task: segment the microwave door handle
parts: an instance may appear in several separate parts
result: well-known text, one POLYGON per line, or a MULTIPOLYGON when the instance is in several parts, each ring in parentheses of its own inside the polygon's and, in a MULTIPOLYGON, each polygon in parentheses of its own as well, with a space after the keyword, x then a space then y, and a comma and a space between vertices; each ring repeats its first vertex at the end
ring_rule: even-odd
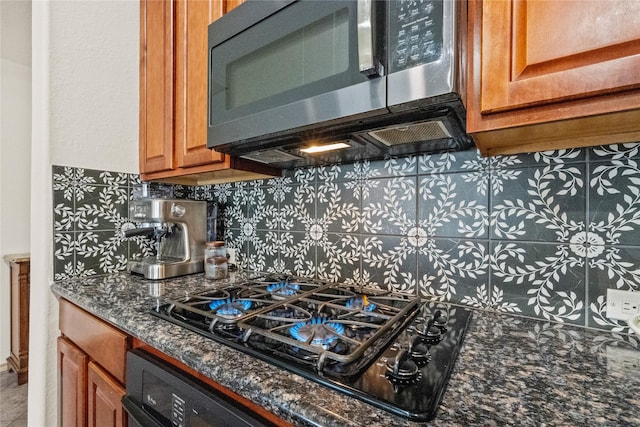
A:
POLYGON ((359 72, 370 78, 378 77, 383 74, 380 63, 374 55, 374 39, 373 16, 373 0, 357 0, 357 20, 358 52, 359 72))

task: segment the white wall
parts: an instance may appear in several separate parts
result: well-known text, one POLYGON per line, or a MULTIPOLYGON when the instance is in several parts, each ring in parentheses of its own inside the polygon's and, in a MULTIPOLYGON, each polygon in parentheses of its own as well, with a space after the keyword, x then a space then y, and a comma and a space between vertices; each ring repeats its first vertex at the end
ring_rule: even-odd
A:
POLYGON ((29 426, 51 426, 57 418, 57 376, 56 372, 57 302, 49 290, 52 277, 52 203, 51 166, 55 164, 131 173, 138 173, 138 124, 139 4, 137 0, 56 0, 33 2, 32 39, 33 91, 31 231, 31 315, 29 395, 29 426))
MULTIPOLYGON (((30 235, 29 230, 31 126, 31 2, 3 0, 0 3, 0 200, 0 257, 8 254, 25 253, 29 252, 30 235)), ((8 263, 0 260, 0 364, 4 364, 10 353, 10 272, 8 263)))

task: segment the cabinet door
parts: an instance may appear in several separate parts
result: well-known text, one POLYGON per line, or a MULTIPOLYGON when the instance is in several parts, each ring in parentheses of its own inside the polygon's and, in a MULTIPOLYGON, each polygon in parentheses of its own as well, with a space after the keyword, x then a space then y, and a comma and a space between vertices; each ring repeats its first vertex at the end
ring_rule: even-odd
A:
POLYGON ((62 426, 69 427, 86 427, 87 407, 86 393, 87 385, 87 370, 88 358, 86 354, 67 339, 60 337, 57 339, 58 355, 58 366, 60 378, 60 386, 59 390, 62 396, 61 415, 62 426))
POLYGON ((485 155, 508 154, 636 141, 640 138, 640 1, 612 0, 604 2, 573 0, 469 0, 467 62, 467 131, 473 135, 480 150, 485 155))
POLYGON ((93 362, 89 362, 88 371, 88 386, 87 390, 88 422, 88 427, 124 427, 126 423, 125 413, 122 406, 121 401, 125 394, 125 389, 105 371, 98 365, 93 362))
POLYGON ((204 0, 175 0, 176 30, 176 44, 175 48, 176 68, 176 123, 175 146, 178 167, 188 167, 225 161, 225 155, 207 148, 207 99, 208 25, 222 15, 224 5, 222 1, 204 0))
POLYGON ((640 86, 640 2, 624 0, 600 1, 567 0, 559 1, 505 0, 499 1, 484 1, 482 8, 482 67, 481 112, 486 113, 508 110, 566 100, 620 92, 640 86))
POLYGON ((140 2, 141 8, 141 27, 140 50, 141 54, 140 75, 140 108, 139 151, 140 173, 160 172, 173 169, 174 107, 174 2, 167 0, 144 0, 140 2))

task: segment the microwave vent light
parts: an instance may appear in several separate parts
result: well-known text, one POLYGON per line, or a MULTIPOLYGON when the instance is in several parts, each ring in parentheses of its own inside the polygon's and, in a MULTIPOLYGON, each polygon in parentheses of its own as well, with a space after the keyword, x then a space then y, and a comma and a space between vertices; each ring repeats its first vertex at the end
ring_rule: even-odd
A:
POLYGON ((445 125, 442 121, 429 121, 412 124, 391 127, 375 131, 369 132, 370 136, 383 143, 388 146, 391 146, 410 143, 415 143, 427 141, 443 139, 452 137, 445 125))
POLYGON ((307 154, 312 154, 321 153, 329 151, 333 151, 352 147, 348 144, 343 142, 337 142, 337 143, 318 145, 311 146, 306 148, 301 148, 300 151, 307 154))

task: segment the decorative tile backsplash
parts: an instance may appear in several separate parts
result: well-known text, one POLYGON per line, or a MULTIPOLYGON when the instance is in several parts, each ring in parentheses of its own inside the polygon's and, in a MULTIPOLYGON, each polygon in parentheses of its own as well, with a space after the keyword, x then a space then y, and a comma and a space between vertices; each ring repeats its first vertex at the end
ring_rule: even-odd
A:
MULTIPOLYGON (((480 158, 476 150, 453 153, 285 171, 283 178, 197 187, 174 187, 177 196, 217 202, 225 240, 230 247, 236 248, 242 266, 252 269, 285 272, 356 283, 366 283, 482 308, 603 329, 624 330, 626 323, 605 318, 606 288, 640 290, 640 143, 491 158, 480 158)), ((123 269, 128 255, 149 250, 138 242, 128 242, 121 237, 123 228, 132 226, 125 217, 132 184, 138 182, 138 176, 60 167, 54 167, 54 201, 55 279, 105 273, 123 269)))

